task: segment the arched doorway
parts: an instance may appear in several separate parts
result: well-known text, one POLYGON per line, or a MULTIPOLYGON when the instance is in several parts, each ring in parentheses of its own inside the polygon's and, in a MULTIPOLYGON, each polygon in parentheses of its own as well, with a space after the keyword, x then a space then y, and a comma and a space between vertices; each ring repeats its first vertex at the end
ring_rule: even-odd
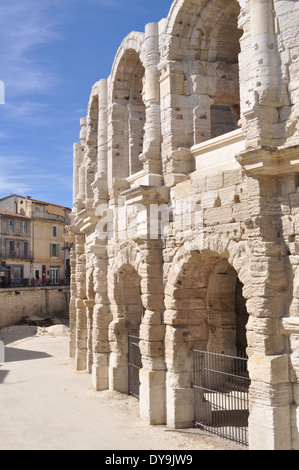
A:
MULTIPOLYGON (((137 346, 135 352, 138 352, 139 332, 142 320, 143 312, 143 308, 141 298, 140 277, 135 269, 130 265, 123 265, 114 276, 114 297, 111 305, 114 319, 109 328, 109 337, 111 350, 110 361, 110 389, 118 391, 126 394, 130 393, 130 371, 129 364, 131 359, 129 356, 129 347, 131 343, 131 338, 134 338, 134 346, 137 346)), ((138 384, 135 389, 138 392, 138 384)), ((134 393, 137 397, 138 393, 134 393)))
MULTIPOLYGON (((178 272, 178 259, 174 264, 174 270, 170 270, 169 281, 166 288, 166 332, 165 351, 167 370, 168 424, 173 427, 191 427, 196 423, 213 426, 206 420, 217 412, 218 425, 220 415, 230 419, 230 425, 234 426, 234 408, 236 401, 229 405, 232 413, 225 413, 225 408, 221 410, 228 398, 218 397, 222 404, 215 403, 216 391, 211 391, 213 386, 217 385, 217 393, 227 389, 228 383, 226 379, 234 375, 237 363, 238 349, 246 353, 246 325, 248 318, 245 299, 242 294, 242 287, 236 271, 227 260, 215 254, 204 255, 196 251, 188 254, 179 262, 180 268, 178 272), (207 352, 219 355, 217 370, 214 355, 212 360, 203 354, 207 352), (207 383, 206 375, 197 375, 208 370, 210 374, 208 380, 209 391, 203 390, 207 383), (204 412, 198 410, 198 402, 205 403, 204 412), (194 354, 198 351, 197 360, 194 354)), ((245 375, 247 382, 241 387, 248 387, 247 359, 241 358, 246 362, 239 368, 240 377, 245 375)), ((248 424, 248 410, 245 414, 246 421, 245 428, 248 424)), ((234 384, 238 385, 240 379, 236 377, 234 384)), ((240 424, 244 427, 244 415, 240 424)), ((229 390, 229 399, 234 395, 229 390)), ((215 426, 219 435, 219 426, 215 426)))
POLYGON ((234 268, 230 265, 226 259, 220 259, 214 266, 209 276, 207 292, 207 304, 209 332, 207 345, 207 349, 228 354, 246 354, 247 341, 246 338, 246 326, 248 319, 248 314, 246 308, 246 302, 242 293, 242 285, 234 268))

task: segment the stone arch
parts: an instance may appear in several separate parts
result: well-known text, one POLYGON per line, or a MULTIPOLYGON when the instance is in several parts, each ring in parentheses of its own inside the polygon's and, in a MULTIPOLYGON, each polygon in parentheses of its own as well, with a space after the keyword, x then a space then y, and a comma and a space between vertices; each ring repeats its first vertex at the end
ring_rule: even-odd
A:
POLYGON ((163 57, 163 65, 168 63, 172 77, 173 90, 177 89, 179 96, 175 108, 181 111, 174 117, 185 121, 185 133, 178 138, 175 150, 181 147, 188 147, 235 130, 239 127, 240 113, 239 67, 238 58, 241 51, 240 40, 243 32, 239 29, 240 4, 238 0, 214 0, 193 2, 189 0, 178 0, 173 4, 166 22, 165 30, 166 34, 162 49, 163 57))
POLYGON ((110 134, 108 147, 110 151, 110 172, 112 178, 125 178, 143 169, 143 165, 139 157, 143 151, 144 128, 146 117, 146 113, 143 95, 143 86, 145 73, 145 69, 142 52, 144 39, 144 35, 140 33, 131 33, 123 42, 117 53, 112 69, 110 80, 110 87, 109 100, 111 112, 110 113, 110 134))
POLYGON ((174 427, 184 427, 192 425, 194 418, 194 407, 192 383, 193 358, 192 353, 193 349, 207 349, 222 353, 235 354, 240 345, 246 349, 246 338, 245 325, 248 320, 248 314, 245 308, 245 299, 240 294, 237 282, 238 274, 227 258, 211 251, 190 251, 180 248, 175 256, 168 274, 165 292, 165 312, 164 319, 166 327, 165 344, 165 353, 167 372, 167 382, 168 410, 167 423, 174 427))
POLYGON ((110 269, 109 279, 111 280, 109 287, 109 296, 112 316, 113 318, 109 326, 109 342, 111 351, 110 358, 110 370, 109 375, 110 389, 118 391, 122 393, 128 393, 128 334, 133 334, 139 337, 139 332, 142 321, 143 313, 143 308, 141 290, 141 277, 139 273, 140 253, 131 245, 127 245, 119 251, 110 269))
MULTIPOLYGON (((220 44, 219 40, 223 34, 227 34, 227 27, 230 26, 234 35, 239 39, 241 32, 237 32, 236 23, 241 7, 241 2, 238 0, 228 0, 225 4, 220 0, 200 0, 196 2, 189 0, 176 0, 173 3, 166 21, 164 29, 166 38, 162 54, 172 60, 183 58, 185 59, 187 50, 194 57, 203 60, 224 60, 223 52, 219 57, 215 52, 218 49, 226 50, 229 57, 232 51, 230 41, 220 44), (231 12, 236 19, 231 24, 231 12), (181 48, 175 47, 179 41, 181 48)), ((234 58, 237 59, 236 53, 234 58)))

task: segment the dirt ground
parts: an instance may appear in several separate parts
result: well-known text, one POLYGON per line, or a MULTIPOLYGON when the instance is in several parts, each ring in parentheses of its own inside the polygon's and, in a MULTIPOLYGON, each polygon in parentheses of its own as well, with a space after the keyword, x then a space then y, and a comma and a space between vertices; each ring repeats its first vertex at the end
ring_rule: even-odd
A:
POLYGON ((150 426, 139 419, 138 402, 135 398, 113 392, 96 392, 92 389, 90 375, 75 372, 73 360, 68 357, 68 329, 60 324, 45 328, 24 325, 0 329, 0 339, 5 345, 5 364, 0 365, 0 450, 9 450, 162 450, 246 450, 248 449, 232 442, 198 430, 172 430, 164 426, 150 426))

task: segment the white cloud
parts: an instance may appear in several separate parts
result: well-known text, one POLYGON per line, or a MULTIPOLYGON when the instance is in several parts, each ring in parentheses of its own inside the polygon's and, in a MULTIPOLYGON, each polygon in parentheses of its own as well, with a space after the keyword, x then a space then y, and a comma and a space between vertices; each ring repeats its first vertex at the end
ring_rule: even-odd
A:
POLYGON ((71 166, 67 169, 64 161, 64 171, 44 171, 40 166, 40 162, 35 158, 24 156, 10 155, 12 154, 2 155, 0 157, 0 198, 12 194, 19 194, 24 196, 29 195, 41 199, 47 199, 51 200, 51 194, 53 198, 53 190, 60 188, 70 191, 72 190, 72 170, 71 166))
POLYGON ((9 194, 15 193, 20 194, 25 194, 29 191, 30 183, 28 179, 24 178, 24 169, 26 166, 26 160, 18 157, 17 158, 11 155, 3 156, 0 155, 0 197, 3 197, 9 194))
POLYGON ((53 82, 53 73, 49 64, 34 55, 34 48, 39 45, 48 43, 59 38, 57 23, 53 22, 49 17, 48 12, 49 7, 53 5, 54 1, 44 0, 25 0, 12 0, 0 6, 0 60, 1 66, 0 75, 0 79, 4 81, 7 91, 14 97, 25 95, 29 93, 38 93, 47 91, 53 82))

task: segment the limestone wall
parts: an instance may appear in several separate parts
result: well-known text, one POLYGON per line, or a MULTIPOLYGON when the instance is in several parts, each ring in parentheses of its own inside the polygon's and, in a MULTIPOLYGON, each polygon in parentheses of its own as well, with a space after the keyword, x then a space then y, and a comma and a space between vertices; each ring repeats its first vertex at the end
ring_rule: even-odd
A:
POLYGON ((70 308, 71 332, 70 352, 78 369, 91 372, 94 389, 128 392, 128 332, 139 334, 142 363, 140 374, 140 416, 151 424, 167 424, 173 427, 191 426, 194 419, 194 399, 192 387, 192 348, 201 347, 234 354, 240 348, 249 355, 250 395, 249 439, 251 449, 299 449, 298 350, 299 325, 298 300, 299 231, 298 218, 299 153, 298 102, 298 0, 174 0, 167 19, 146 25, 144 32, 132 32, 123 41, 116 55, 110 76, 97 82, 92 89, 86 117, 81 120, 80 143, 74 144, 74 204, 68 241, 72 243, 72 271, 70 308))
POLYGON ((22 288, 16 289, 0 289, 0 327, 3 327, 16 324, 20 321, 22 317, 37 316, 45 318, 61 317, 59 316, 67 317, 69 310, 70 288, 64 286, 60 287, 55 287, 22 288))

